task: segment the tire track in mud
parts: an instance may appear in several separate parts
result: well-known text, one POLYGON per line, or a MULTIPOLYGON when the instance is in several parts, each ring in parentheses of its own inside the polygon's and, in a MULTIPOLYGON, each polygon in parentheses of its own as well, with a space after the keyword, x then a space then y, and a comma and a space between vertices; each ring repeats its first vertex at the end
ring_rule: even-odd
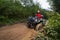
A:
POLYGON ((0 40, 30 40, 39 33, 35 31, 35 30, 27 28, 26 23, 17 23, 19 24, 15 24, 13 25, 0 28, 0 40))

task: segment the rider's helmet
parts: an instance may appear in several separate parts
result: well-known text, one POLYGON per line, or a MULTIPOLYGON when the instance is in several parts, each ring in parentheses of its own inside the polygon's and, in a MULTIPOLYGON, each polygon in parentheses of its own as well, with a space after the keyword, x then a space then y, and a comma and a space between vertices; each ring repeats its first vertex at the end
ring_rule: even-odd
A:
POLYGON ((40 13, 40 10, 36 11, 39 13, 40 13))

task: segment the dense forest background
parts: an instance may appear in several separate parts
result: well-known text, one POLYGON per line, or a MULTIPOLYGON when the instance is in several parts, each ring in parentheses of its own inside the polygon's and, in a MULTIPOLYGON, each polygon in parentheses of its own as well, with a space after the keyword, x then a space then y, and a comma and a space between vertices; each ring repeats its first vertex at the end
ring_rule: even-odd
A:
POLYGON ((51 8, 53 11, 46 10, 39 7, 39 3, 34 4, 32 0, 0 0, 0 26, 3 25, 14 24, 12 23, 21 22, 23 19, 25 22, 25 19, 29 18, 27 17, 32 15, 32 13, 36 13, 38 9, 42 11, 40 12, 46 17, 44 18, 48 19, 48 24, 44 27, 46 28, 44 28, 46 32, 46 36, 44 36, 44 34, 40 32, 39 35, 40 36, 35 39, 44 40, 60 40, 60 0, 48 0, 46 1, 50 2, 51 8))
POLYGON ((34 12, 35 14, 36 12, 39 8, 38 6, 34 5, 34 3, 33 2, 29 0, 30 1, 22 0, 18 1, 20 0, 0 0, 0 25, 5 24, 6 25, 7 24, 14 23, 18 21, 18 22, 22 20, 27 18, 29 16, 34 12), (22 3, 21 4, 21 2, 22 2, 22 3), (23 3, 25 4, 22 4, 23 3), (21 19, 21 20, 20 20, 20 19, 21 19))

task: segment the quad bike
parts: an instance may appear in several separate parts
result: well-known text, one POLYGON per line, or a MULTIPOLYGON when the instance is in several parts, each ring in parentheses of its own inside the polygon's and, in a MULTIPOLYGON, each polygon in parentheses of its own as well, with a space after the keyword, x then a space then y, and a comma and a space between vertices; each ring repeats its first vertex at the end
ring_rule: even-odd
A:
POLYGON ((39 19, 35 16, 36 17, 29 17, 28 20, 27 25, 28 23, 28 28, 32 28, 36 30, 40 30, 45 24, 46 23, 45 19, 39 19))

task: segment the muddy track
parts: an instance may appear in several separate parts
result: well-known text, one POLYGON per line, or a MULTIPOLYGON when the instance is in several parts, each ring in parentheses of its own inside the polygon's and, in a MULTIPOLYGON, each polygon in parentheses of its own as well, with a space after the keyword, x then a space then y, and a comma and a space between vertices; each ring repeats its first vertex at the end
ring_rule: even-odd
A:
POLYGON ((38 34, 39 33, 35 31, 35 30, 27 28, 27 27, 25 23, 17 23, 19 24, 15 24, 13 25, 0 28, 0 40, 30 40, 38 34))

